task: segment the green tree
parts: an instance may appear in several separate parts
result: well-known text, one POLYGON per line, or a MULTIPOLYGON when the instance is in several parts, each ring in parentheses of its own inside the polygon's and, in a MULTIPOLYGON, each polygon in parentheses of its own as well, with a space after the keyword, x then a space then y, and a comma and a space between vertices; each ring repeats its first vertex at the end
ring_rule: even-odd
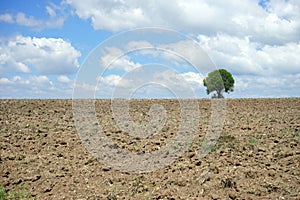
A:
POLYGON ((217 92, 211 97, 216 98, 224 98, 223 94, 222 94, 224 91, 228 93, 233 91, 234 85, 234 80, 231 73, 224 69, 219 69, 209 73, 208 75, 203 81, 204 86, 207 87, 206 92, 207 90, 207 94, 209 94, 213 92, 217 92))

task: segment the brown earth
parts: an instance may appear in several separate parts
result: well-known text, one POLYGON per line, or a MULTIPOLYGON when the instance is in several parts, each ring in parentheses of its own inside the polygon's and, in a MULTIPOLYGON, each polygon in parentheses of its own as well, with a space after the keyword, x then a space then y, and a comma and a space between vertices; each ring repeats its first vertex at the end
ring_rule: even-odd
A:
MULTIPOLYGON (((73 117, 71 100, 0 100, 0 184, 11 198, 46 199, 300 199, 300 98, 288 99, 227 99, 227 113, 222 133, 216 145, 205 158, 200 158, 197 154, 209 125, 209 119, 211 112, 211 100, 199 100, 200 111, 199 116, 200 124, 195 135, 193 142, 187 151, 169 166, 147 173, 131 173, 119 171, 98 161, 87 151, 76 132, 73 117)), ((131 100, 130 107, 132 119, 138 124, 149 123, 148 111, 153 103, 163 105, 167 112, 167 118, 164 127, 155 136, 142 140, 131 136, 119 130, 114 121, 109 100, 98 100, 96 104, 97 116, 106 135, 114 141, 115 146, 129 151, 142 153, 154 151, 165 145, 176 135, 180 122, 180 108, 177 100, 131 100)))

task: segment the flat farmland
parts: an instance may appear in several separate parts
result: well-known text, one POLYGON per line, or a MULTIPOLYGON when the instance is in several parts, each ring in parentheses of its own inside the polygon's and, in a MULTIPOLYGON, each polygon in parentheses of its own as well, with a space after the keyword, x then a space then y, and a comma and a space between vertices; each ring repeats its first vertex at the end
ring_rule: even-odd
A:
MULTIPOLYGON (((222 132, 215 146, 211 147, 209 154, 202 159, 198 154, 210 125, 212 99, 198 100, 199 110, 197 117, 199 125, 192 127, 195 133, 188 149, 171 164, 146 173, 132 173, 121 171, 98 160, 88 151, 77 132, 73 117, 72 100, 0 100, 0 182, 3 198, 38 199, 300 199, 300 98, 280 98, 276 99, 226 99, 226 114, 222 132)), ((140 154, 156 151, 168 144, 176 135, 182 123, 180 103, 176 100, 129 100, 129 114, 132 120, 139 126, 148 126, 151 122, 149 111, 152 105, 161 105, 165 111, 164 122, 155 135, 142 139, 134 137, 129 133, 122 130, 117 124, 113 114, 110 100, 96 100, 95 107, 98 124, 108 138, 112 141, 114 146, 128 152, 136 152, 140 154)))

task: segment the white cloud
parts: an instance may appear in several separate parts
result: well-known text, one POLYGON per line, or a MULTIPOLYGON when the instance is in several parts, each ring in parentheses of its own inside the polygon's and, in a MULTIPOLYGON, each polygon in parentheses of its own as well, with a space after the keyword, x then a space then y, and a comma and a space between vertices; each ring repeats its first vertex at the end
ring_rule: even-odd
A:
POLYGON ((289 43, 281 45, 273 45, 273 46, 255 42, 251 42, 249 37, 242 38, 221 34, 214 37, 208 37, 201 34, 198 38, 200 44, 219 68, 225 68, 235 74, 250 74, 270 76, 286 74, 300 73, 300 42, 296 43, 289 43))
POLYGON ((34 17, 23 12, 19 12, 15 14, 13 13, 4 13, 0 14, 0 21, 13 24, 17 24, 21 26, 24 26, 29 27, 35 30, 39 30, 53 28, 58 28, 63 26, 66 19, 64 12, 65 7, 64 6, 62 2, 59 6, 52 3, 49 4, 49 5, 45 7, 46 13, 50 16, 46 16, 49 18, 43 19, 34 17))
POLYGON ((66 82, 52 81, 49 77, 44 75, 40 76, 32 75, 25 76, 15 76, 11 78, 0 78, 0 98, 67 98, 71 98, 72 93, 73 89, 73 81, 66 82))
POLYGON ((11 84, 13 82, 11 81, 7 78, 3 77, 4 78, 0 78, 0 84, 3 85, 11 84))
POLYGON ((17 24, 25 26, 34 27, 40 26, 42 22, 38 20, 37 21, 34 17, 30 16, 29 17, 24 14, 24 13, 21 12, 17 14, 15 18, 17 24))
POLYGON ((8 23, 13 23, 14 21, 13 16, 11 14, 5 13, 4 14, 0 14, 0 21, 8 23))
POLYGON ((127 50, 137 50, 147 48, 152 48, 153 46, 152 44, 147 41, 143 40, 145 41, 132 41, 127 44, 126 47, 127 50))
POLYGON ((57 16, 54 10, 54 9, 51 8, 46 6, 47 12, 50 16, 50 18, 46 20, 37 19, 33 16, 29 16, 22 12, 19 12, 15 15, 14 15, 10 13, 5 13, 0 15, 0 21, 2 21, 8 23, 14 23, 23 26, 30 27, 36 30, 39 30, 53 28, 58 28, 63 26, 65 21, 65 17, 63 16, 57 16))
POLYGON ((71 82, 71 78, 70 80, 67 76, 61 75, 56 79, 60 82, 63 83, 70 83, 71 82))
POLYGON ((203 79, 205 78, 202 74, 193 72, 188 72, 181 74, 186 81, 192 84, 196 84, 199 88, 199 86, 203 86, 203 79))
POLYGON ((103 52, 103 56, 101 58, 101 63, 102 67, 109 69, 117 69, 122 70, 126 72, 130 71, 141 66, 141 64, 139 63, 132 62, 130 56, 127 55, 125 51, 124 53, 122 50, 115 47, 107 47, 105 52, 103 52))
POLYGON ((98 29, 116 31, 138 27, 153 26, 160 26, 173 28, 179 30, 185 30, 194 33, 200 33, 209 35, 221 32, 238 36, 251 35, 255 40, 259 41, 263 40, 271 44, 298 40, 300 31, 300 14, 300 3, 296 0, 287 1, 281 0, 271 0, 267 5, 267 9, 260 7, 257 1, 250 0, 238 1, 225 1, 219 0, 215 1, 205 0, 189 0, 185 1, 175 0, 167 0, 163 1, 147 0, 143 1, 135 0, 124 1, 120 0, 116 1, 86 0, 88 1, 70 0, 65 1, 72 6, 79 17, 85 19, 91 19, 94 29, 98 29))
POLYGON ((19 76, 14 76, 12 79, 13 82, 16 82, 21 80, 22 78, 19 76))
POLYGON ((295 18, 300 17, 300 2, 297 0, 288 0, 290 1, 282 0, 269 0, 266 4, 266 10, 269 12, 274 13, 280 17, 280 18, 284 18, 288 19, 291 18, 295 18))
MULTIPOLYGON (((190 72, 179 74, 172 70, 163 67, 157 66, 153 68, 146 67, 137 69, 123 76, 120 76, 116 74, 111 74, 107 76, 101 76, 97 79, 99 80, 97 87, 97 95, 103 97, 110 97, 125 98, 135 96, 141 98, 147 98, 149 97, 154 98, 169 97, 173 96, 190 98, 194 96, 192 92, 193 91, 199 90, 202 84, 202 75, 194 72, 190 72)), ((87 86, 86 92, 91 91, 87 86)))
POLYGON ((60 38, 47 38, 25 37, 20 35, 5 41, 1 41, 0 46, 1 53, 0 60, 0 73, 17 72, 21 72, 28 73, 31 71, 30 69, 34 68, 42 74, 68 74, 75 73, 79 66, 78 59, 81 55, 70 43, 60 38))
POLYGON ((240 75, 234 77, 236 81, 234 91, 233 93, 228 96, 233 97, 253 97, 251 98, 260 97, 295 97, 299 96, 300 73, 295 74, 287 75, 280 75, 275 77, 269 76, 256 76, 240 75))
POLYGON ((173 66, 177 68, 181 71, 189 67, 198 68, 195 70, 204 70, 208 71, 214 69, 213 64, 207 54, 195 41, 191 40, 179 40, 172 43, 162 44, 153 44, 149 41, 138 41, 133 40, 126 44, 122 47, 113 46, 104 48, 101 53, 102 57, 100 58, 101 66, 110 69, 118 69, 127 72, 142 66, 142 64, 133 60, 144 60, 141 58, 148 58, 145 60, 151 60, 144 64, 155 63, 168 64, 170 67, 173 66))
POLYGON ((257 52, 257 58, 261 65, 267 67, 267 71, 265 72, 273 72, 273 74, 290 74, 299 73, 300 71, 300 41, 297 43, 288 43, 284 45, 278 46, 271 46, 267 45, 262 48, 262 50, 257 52))
POLYGON ((54 9, 50 6, 46 6, 46 10, 48 14, 52 17, 55 17, 56 15, 56 13, 54 9))
POLYGON ((106 84, 105 85, 114 87, 118 86, 120 81, 122 78, 121 76, 114 74, 110 75, 109 75, 105 77, 99 77, 100 85, 102 84, 106 84))
POLYGON ((34 76, 24 77, 16 76, 10 79, 4 78, 5 79, 2 78, 0 82, 0 97, 3 98, 25 98, 30 96, 31 97, 44 94, 49 93, 51 92, 51 88, 53 88, 53 84, 52 81, 50 81, 48 77, 44 76, 34 76))
POLYGON ((180 41, 163 45, 159 45, 158 47, 167 50, 165 51, 170 51, 169 53, 167 52, 163 54, 164 58, 167 58, 167 60, 174 61, 183 62, 188 62, 193 65, 199 70, 212 70, 214 66, 207 54, 195 41, 189 40, 182 40, 180 41), (173 55, 171 54, 176 53, 173 55))
POLYGON ((120 30, 125 28, 126 29, 136 27, 137 24, 146 24, 149 19, 144 14, 144 10, 138 6, 130 5, 131 2, 113 1, 105 1, 93 0, 85 2, 78 1, 66 0, 67 3, 70 4, 76 8, 76 14, 81 18, 86 19, 90 18, 95 29, 106 29, 115 31, 120 30))
POLYGON ((48 82, 51 86, 53 84, 52 81, 50 81, 48 77, 43 75, 44 76, 32 76, 32 81, 40 84, 46 84, 44 83, 48 84, 48 82))
POLYGON ((48 77, 43 75, 42 76, 38 76, 32 75, 28 77, 25 77, 15 76, 9 80, 15 84, 19 84, 35 86, 36 87, 48 85, 48 86, 53 85, 53 83, 48 77))

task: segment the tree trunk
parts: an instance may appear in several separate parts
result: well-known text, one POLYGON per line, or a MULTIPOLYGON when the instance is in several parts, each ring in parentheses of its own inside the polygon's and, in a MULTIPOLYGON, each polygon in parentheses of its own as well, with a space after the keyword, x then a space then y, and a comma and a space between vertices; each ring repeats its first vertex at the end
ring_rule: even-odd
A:
POLYGON ((221 91, 217 91, 217 96, 218 94, 217 98, 224 98, 224 96, 222 94, 222 89, 221 91))

